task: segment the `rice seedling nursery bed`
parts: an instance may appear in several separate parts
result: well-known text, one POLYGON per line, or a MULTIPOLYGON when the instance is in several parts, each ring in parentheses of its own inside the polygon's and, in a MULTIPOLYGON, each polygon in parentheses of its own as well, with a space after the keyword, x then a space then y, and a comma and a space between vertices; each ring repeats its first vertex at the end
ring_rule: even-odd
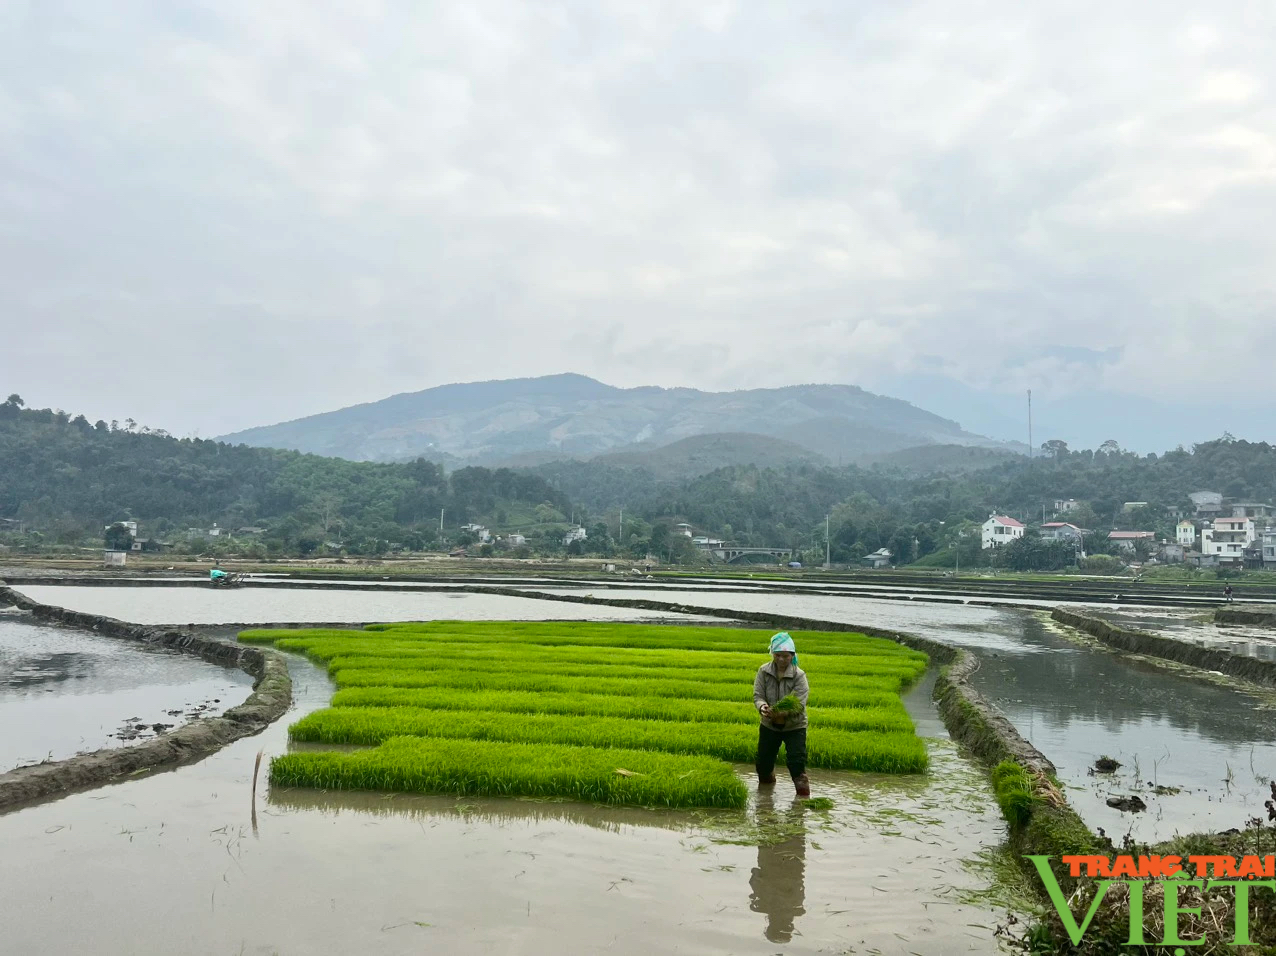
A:
MULTIPOLYGON (((754 761, 758 720, 751 693, 754 672, 765 660, 770 632, 730 628, 546 622, 433 622, 375 625, 364 629, 246 630, 239 639, 304 653, 326 665, 338 689, 330 707, 305 717, 289 729, 292 740, 369 747, 353 753, 295 752, 272 760, 273 785, 561 798, 665 807, 743 807, 748 791, 729 763, 754 761)), ((797 633, 801 665, 810 678, 808 757, 811 767, 894 773, 922 773, 928 756, 898 695, 927 668, 926 655, 884 639, 855 633, 797 633)))

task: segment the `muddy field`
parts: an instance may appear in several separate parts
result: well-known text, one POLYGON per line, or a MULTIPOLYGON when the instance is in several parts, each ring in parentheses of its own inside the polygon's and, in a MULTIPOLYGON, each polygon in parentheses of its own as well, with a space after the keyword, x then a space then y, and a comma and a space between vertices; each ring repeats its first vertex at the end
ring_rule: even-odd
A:
MULTIPOLYGON (((983 777, 942 738, 931 739, 933 771, 922 778, 814 773, 814 793, 836 801, 828 813, 795 808, 789 786, 744 812, 699 814, 599 808, 567 803, 319 793, 309 791, 259 792, 253 828, 251 780, 255 755, 286 750, 286 723, 330 698, 327 676, 303 659, 290 658, 297 699, 293 712, 259 737, 243 740, 201 763, 0 817, 0 897, 6 900, 6 946, 17 952, 90 951, 109 954, 513 953, 609 952, 624 953, 988 953, 997 951, 991 928, 1004 910, 993 896, 991 868, 978 861, 1002 841, 1003 827, 983 777)), ((936 732, 934 717, 921 713, 920 732, 936 732)))

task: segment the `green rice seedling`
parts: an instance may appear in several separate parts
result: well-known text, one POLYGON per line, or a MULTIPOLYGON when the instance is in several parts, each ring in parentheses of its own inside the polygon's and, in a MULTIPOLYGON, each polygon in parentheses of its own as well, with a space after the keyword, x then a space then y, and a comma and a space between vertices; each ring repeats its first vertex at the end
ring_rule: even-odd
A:
MULTIPOLYGON (((498 660, 458 661, 436 655, 432 657, 407 660, 375 657, 370 658, 344 656, 331 659, 328 663, 328 672, 333 675, 361 670, 416 672, 462 671, 471 674, 496 674, 514 671, 523 675, 540 674, 565 677, 604 677, 609 679, 680 680, 737 685, 752 685, 753 670, 735 669, 630 667, 603 663, 561 663, 542 657, 529 660, 498 660)), ((820 685, 829 688, 876 686, 898 689, 904 681, 904 674, 879 673, 868 675, 829 674, 821 676, 820 685)))
POLYGON ((397 737, 366 753, 295 753, 274 757, 270 769, 271 786, 398 791, 572 799, 598 803, 664 807, 743 808, 748 790, 727 763, 715 759, 631 750, 467 740, 427 740, 397 737))
POLYGON ((807 809, 819 811, 829 811, 835 807, 835 803, 831 798, 825 797, 817 797, 815 798, 809 798, 804 801, 804 805, 807 809))
MULTIPOLYGON (((751 702, 742 702, 583 694, 549 693, 522 691, 475 691, 415 689, 382 687, 358 687, 338 691, 332 702, 334 707, 413 707, 434 710, 491 710, 511 713, 597 715, 649 720, 736 723, 757 727, 758 715, 751 702)), ((866 696, 862 706, 837 708, 810 708, 810 720, 819 726, 852 731, 888 731, 913 732, 913 723, 895 694, 874 694, 866 696)))
MULTIPOLYGON (((695 649, 757 653, 766 647, 772 631, 722 628, 623 624, 520 622, 441 622, 373 625, 369 629, 397 640, 487 642, 517 642, 550 646, 573 645, 695 649)), ((888 640, 850 632, 792 632, 803 653, 840 655, 866 651, 875 655, 924 660, 926 655, 888 640)), ((329 630, 306 633, 337 635, 357 633, 329 630)), ((262 632, 248 631, 254 638, 262 632)))
POLYGON ((1019 827, 1025 825, 1031 815, 1034 798, 1031 779, 1028 773, 1023 767, 1013 760, 1004 760, 994 768, 992 774, 995 796, 1005 818, 1012 827, 1019 827))
MULTIPOLYGON (((521 690, 605 695, 610 694, 716 700, 749 700, 751 691, 747 683, 727 684, 683 680, 623 679, 525 674, 514 671, 491 673, 399 671, 391 670, 350 670, 337 672, 333 678, 338 687, 444 687, 461 690, 521 690)), ((811 691, 810 703, 816 706, 854 706, 861 691, 896 691, 898 684, 865 678, 847 679, 836 688, 821 684, 811 691)))
POLYGON ((784 714, 801 714, 805 708, 801 701, 792 693, 781 698, 771 710, 784 714))
MULTIPOLYGON (((548 649, 512 643, 471 645, 451 644, 437 649, 404 642, 368 642, 294 641, 286 639, 278 643, 282 649, 303 651, 320 660, 366 661, 371 662, 379 660, 482 663, 493 661, 513 661, 560 666, 606 666, 707 671, 730 670, 753 672, 765 659, 764 655, 706 651, 663 651, 656 649, 624 649, 581 646, 548 649)), ((803 660, 808 673, 817 675, 834 674, 865 676, 881 674, 901 674, 913 677, 924 671, 924 662, 882 660, 866 656, 814 656, 803 660)))
MULTIPOLYGON (((757 732, 753 726, 741 723, 677 722, 604 717, 403 708, 334 707, 309 715, 288 728, 292 740, 340 744, 375 745, 398 736, 562 744, 707 755, 738 762, 753 762, 757 754, 757 732)), ((926 768, 926 747, 911 733, 850 733, 825 727, 812 728, 808 738, 808 764, 817 768, 890 772, 918 772, 926 768)))

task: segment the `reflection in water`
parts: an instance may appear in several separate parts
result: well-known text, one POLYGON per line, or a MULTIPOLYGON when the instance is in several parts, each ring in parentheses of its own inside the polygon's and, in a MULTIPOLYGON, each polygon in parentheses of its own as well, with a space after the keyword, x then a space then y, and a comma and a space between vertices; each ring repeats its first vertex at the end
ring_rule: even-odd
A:
POLYGON ((653 827, 675 830, 716 822, 738 822, 744 818, 741 811, 711 811, 697 812, 618 806, 605 806, 561 801, 402 793, 386 793, 355 791, 326 791, 298 788, 272 788, 269 794, 269 806, 290 811, 315 810, 336 816, 346 813, 386 817, 404 817, 417 820, 460 815, 466 819, 503 826, 556 822, 584 825, 611 832, 620 832, 631 827, 653 827))
POLYGON ((757 849, 757 865, 752 870, 750 881, 750 910, 767 916, 767 924, 763 934, 770 942, 787 944, 793 936, 797 918, 805 914, 805 881, 806 830, 801 826, 805 812, 804 804, 796 800, 792 807, 782 814, 776 812, 773 791, 762 791, 757 797, 757 817, 759 826, 779 824, 798 831, 779 843, 761 843, 757 849))
POLYGON ((0 613, 0 771, 48 759, 55 760, 155 736, 157 723, 165 730, 193 719, 212 716, 245 700, 252 682, 251 676, 235 668, 223 667, 174 650, 112 638, 77 629, 34 622, 26 614, 0 613))

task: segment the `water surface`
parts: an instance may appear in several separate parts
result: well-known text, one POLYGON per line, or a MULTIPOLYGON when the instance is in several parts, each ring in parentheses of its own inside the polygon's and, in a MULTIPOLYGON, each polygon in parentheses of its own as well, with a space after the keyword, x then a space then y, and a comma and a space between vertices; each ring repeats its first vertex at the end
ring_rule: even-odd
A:
POLYGON ((252 677, 236 668, 216 665, 184 653, 68 628, 32 623, 27 615, 0 611, 0 772, 25 764, 64 759, 78 753, 122 746, 156 736, 155 723, 176 727, 200 716, 213 716, 244 702, 251 690, 252 677))

